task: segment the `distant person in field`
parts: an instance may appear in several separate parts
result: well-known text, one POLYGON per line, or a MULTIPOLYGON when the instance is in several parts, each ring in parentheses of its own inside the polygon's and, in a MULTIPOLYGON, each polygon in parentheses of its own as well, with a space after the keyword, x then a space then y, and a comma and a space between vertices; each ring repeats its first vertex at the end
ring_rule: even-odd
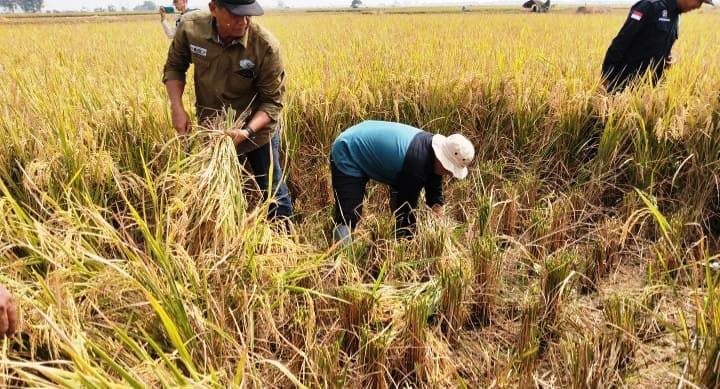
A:
POLYGON ((673 64, 672 47, 678 37, 678 27, 679 15, 698 8, 704 3, 713 4, 713 0, 642 0, 633 5, 625 22, 619 33, 614 39, 607 51, 602 68, 602 75, 606 89, 611 92, 620 92, 649 71, 650 79, 653 84, 660 80, 665 70, 673 64))
POLYGON ((160 7, 159 11, 161 19, 161 24, 165 33, 169 39, 173 39, 177 29, 183 17, 186 13, 194 11, 195 10, 187 8, 187 0, 173 0, 173 6, 177 12, 174 14, 174 19, 166 12, 165 7, 160 7))
POLYGON ((4 286, 0 283, 0 337, 5 336, 11 336, 16 331, 17 321, 17 311, 11 295, 4 286))
POLYGON ((238 156, 247 159, 253 172, 255 181, 265 197, 271 192, 275 200, 270 209, 269 217, 283 219, 291 218, 293 211, 292 202, 288 188, 284 181, 279 155, 279 123, 285 89, 285 74, 278 41, 271 33, 251 20, 252 16, 264 15, 261 7, 255 0, 214 0, 209 3, 210 11, 196 11, 185 16, 179 26, 168 54, 163 78, 171 105, 172 123, 179 135, 186 135, 190 130, 190 119, 183 105, 182 98, 186 83, 186 73, 191 63, 195 67, 194 75, 197 115, 201 123, 206 123, 217 117, 223 110, 230 107, 239 112, 251 111, 248 120, 237 128, 226 130, 236 144, 238 156), (272 170, 272 181, 268 178, 272 170), (273 186, 268 189, 270 180, 273 186))
POLYGON ((396 216, 396 236, 401 237, 411 237, 416 223, 415 210, 421 189, 425 189, 425 202, 436 215, 443 215, 444 204, 442 176, 452 176, 462 180, 468 175, 468 167, 474 159, 475 151, 473 144, 459 133, 447 137, 437 134, 432 134, 405 124, 379 121, 365 121, 344 131, 333 143, 330 158, 333 191, 335 199, 334 217, 335 227, 333 233, 335 241, 349 242, 351 233, 360 221, 367 182, 371 179, 389 185, 392 190, 391 206, 396 216))

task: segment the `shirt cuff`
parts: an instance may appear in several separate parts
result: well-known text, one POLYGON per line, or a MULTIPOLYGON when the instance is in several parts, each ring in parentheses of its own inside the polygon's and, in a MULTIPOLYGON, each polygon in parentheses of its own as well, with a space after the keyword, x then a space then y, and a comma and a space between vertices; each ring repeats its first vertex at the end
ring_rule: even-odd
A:
POLYGON ((266 113, 273 121, 277 121, 279 117, 280 113, 282 109, 282 107, 283 106, 272 103, 263 103, 258 106, 257 111, 261 111, 266 113))
POLYGON ((171 70, 165 72, 163 78, 163 83, 165 83, 170 80, 174 80, 181 81, 185 82, 186 78, 186 77, 185 73, 177 71, 173 71, 171 70))

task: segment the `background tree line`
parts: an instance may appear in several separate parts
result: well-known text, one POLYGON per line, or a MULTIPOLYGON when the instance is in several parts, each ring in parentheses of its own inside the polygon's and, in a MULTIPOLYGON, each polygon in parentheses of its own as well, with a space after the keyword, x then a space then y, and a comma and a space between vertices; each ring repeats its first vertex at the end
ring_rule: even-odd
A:
POLYGON ((0 0, 0 9, 5 11, 14 12, 20 10, 27 12, 37 12, 41 11, 44 5, 44 0, 0 0))

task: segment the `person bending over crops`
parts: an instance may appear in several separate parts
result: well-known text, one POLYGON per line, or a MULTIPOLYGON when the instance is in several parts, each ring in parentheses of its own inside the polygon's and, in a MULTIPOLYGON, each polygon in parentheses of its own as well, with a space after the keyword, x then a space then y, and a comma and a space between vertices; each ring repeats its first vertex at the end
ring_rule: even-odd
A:
POLYGON ((419 129, 404 124, 378 121, 365 121, 344 131, 333 143, 330 158, 332 181, 335 200, 334 217, 335 227, 333 233, 335 241, 349 243, 351 233, 361 218, 363 201, 367 182, 371 179, 390 185, 392 189, 392 207, 396 216, 396 236, 401 237, 411 237, 416 220, 414 213, 421 189, 425 189, 426 202, 436 215, 443 215, 443 201, 442 176, 452 176, 462 180, 468 175, 468 167, 474 159, 475 150, 471 142, 459 133, 447 137, 438 134, 434 135, 419 129))
POLYGON ((12 297, 4 286, 0 283, 0 336, 10 336, 15 332, 17 323, 17 312, 12 297))
POLYGON ((602 67, 603 82, 607 90, 613 93, 621 91, 648 71, 650 72, 650 81, 654 84, 660 80, 666 68, 670 67, 674 62, 671 50, 678 37, 678 23, 680 14, 699 8, 704 3, 713 4, 713 0, 642 0, 633 5, 623 26, 608 49, 602 67))
POLYGON ((196 11, 185 16, 180 24, 169 51, 163 77, 171 105, 172 123, 179 135, 186 135, 190 129, 190 120, 182 102, 186 73, 191 63, 195 66, 196 109, 201 123, 208 123, 226 109, 231 108, 238 112, 250 112, 249 119, 240 127, 227 130, 237 146, 238 155, 247 159, 253 172, 257 184, 267 200, 269 185, 275 200, 270 209, 270 218, 289 218, 293 212, 290 194, 283 178, 279 155, 279 128, 278 121, 283 105, 282 101, 285 89, 285 74, 278 41, 269 31, 251 21, 251 17, 264 14, 263 10, 255 0, 214 0, 209 3, 210 12, 196 11), (272 170, 272 180, 267 179, 272 170))

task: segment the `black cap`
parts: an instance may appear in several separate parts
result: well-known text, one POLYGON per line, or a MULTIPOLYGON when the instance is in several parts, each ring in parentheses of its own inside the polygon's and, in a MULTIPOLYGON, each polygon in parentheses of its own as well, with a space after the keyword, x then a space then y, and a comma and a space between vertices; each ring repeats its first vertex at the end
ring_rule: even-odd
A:
POLYGON ((257 1, 253 0, 216 0, 219 5, 227 9, 231 13, 237 16, 261 16, 264 14, 264 10, 257 1))

